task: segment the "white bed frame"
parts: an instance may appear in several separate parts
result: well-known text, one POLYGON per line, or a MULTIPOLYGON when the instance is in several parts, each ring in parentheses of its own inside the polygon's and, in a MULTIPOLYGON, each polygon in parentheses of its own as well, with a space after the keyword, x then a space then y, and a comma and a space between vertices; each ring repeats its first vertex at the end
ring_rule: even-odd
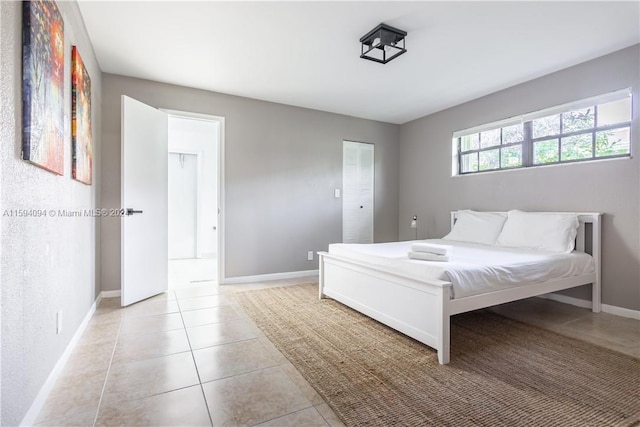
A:
MULTIPOLYGON (((451 282, 431 279, 420 281, 405 276, 385 267, 349 259, 326 252, 319 252, 319 298, 330 297, 437 350, 439 364, 448 364, 450 355, 450 317, 457 314, 592 283, 592 312, 601 312, 600 257, 601 213, 577 213, 579 221, 578 234, 576 240, 576 251, 585 252, 587 233, 591 235, 591 254, 595 261, 595 273, 552 280, 455 299, 451 299, 451 282), (584 224, 591 224, 590 230, 584 224)), ((456 217, 456 212, 451 213, 452 227, 456 217)))

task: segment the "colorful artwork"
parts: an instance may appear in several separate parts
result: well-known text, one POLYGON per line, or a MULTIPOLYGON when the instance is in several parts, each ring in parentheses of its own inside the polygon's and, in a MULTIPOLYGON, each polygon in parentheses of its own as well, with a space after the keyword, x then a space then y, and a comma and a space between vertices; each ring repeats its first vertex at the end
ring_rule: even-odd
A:
POLYGON ((23 159, 52 172, 63 175, 64 169, 64 22, 55 2, 51 1, 23 1, 23 159))
POLYGON ((92 143, 91 120, 91 81, 80 55, 75 45, 72 49, 72 177, 77 180, 86 184, 91 185, 92 179, 92 143))

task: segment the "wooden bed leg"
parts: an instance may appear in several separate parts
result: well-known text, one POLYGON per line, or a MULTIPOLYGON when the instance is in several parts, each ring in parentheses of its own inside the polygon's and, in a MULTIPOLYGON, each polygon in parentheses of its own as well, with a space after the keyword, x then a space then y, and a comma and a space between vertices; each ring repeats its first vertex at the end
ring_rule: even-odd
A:
POLYGON ((599 280, 595 282, 597 283, 592 283, 592 312, 596 313, 600 313, 601 311, 601 290, 599 280))
POLYGON ((441 306, 438 345, 437 354, 438 352, 438 360, 440 364, 448 364, 450 359, 450 317, 448 308, 448 304, 450 301, 450 286, 445 286, 442 289, 441 299, 442 298, 440 306, 441 306))
POLYGON ((598 218, 592 222, 592 255, 595 260, 596 266, 596 279, 594 283, 592 283, 592 310, 595 314, 601 312, 601 273, 600 269, 601 261, 600 243, 601 231, 601 223, 599 215, 598 218))
POLYGON ((324 297, 323 289, 324 285, 324 258, 322 253, 319 253, 319 285, 318 289, 319 295, 319 299, 323 299, 324 297))
POLYGON ((449 349, 443 350, 445 349, 441 350, 438 350, 438 360, 440 364, 444 365, 449 363, 449 349))
POLYGON ((438 356, 438 360, 440 364, 444 365, 449 363, 450 359, 450 319, 448 315, 443 321, 443 324, 441 330, 441 340, 440 347, 437 352, 438 356))

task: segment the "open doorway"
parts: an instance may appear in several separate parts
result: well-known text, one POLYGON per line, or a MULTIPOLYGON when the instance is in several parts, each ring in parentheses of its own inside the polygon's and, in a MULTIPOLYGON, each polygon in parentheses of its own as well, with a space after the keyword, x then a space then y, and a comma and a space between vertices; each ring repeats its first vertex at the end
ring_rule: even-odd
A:
POLYGON ((169 112, 168 127, 168 261, 169 287, 173 288, 199 284, 218 283, 220 275, 220 240, 219 225, 220 156, 222 132, 222 122, 220 118, 183 113, 169 112))

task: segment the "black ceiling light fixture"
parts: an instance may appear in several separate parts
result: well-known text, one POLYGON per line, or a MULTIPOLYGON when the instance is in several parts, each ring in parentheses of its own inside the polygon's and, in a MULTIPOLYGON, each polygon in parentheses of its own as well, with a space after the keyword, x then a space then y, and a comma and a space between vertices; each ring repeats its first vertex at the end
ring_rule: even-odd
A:
POLYGON ((395 58, 406 52, 405 41, 406 32, 382 23, 360 38, 361 46, 361 53, 360 58, 362 58, 385 64, 395 58))

